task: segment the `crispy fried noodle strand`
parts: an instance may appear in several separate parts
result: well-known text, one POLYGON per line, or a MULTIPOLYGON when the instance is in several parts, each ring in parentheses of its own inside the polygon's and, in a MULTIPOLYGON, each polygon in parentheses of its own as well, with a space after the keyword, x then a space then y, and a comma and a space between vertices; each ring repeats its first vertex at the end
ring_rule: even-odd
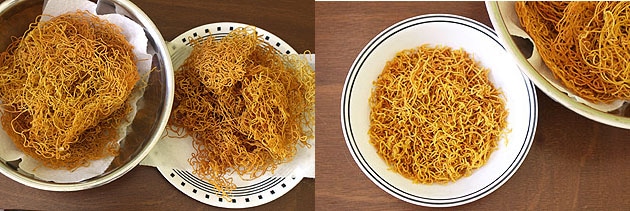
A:
POLYGON ((132 108, 125 102, 139 78, 131 45, 127 42, 120 28, 87 12, 79 11, 61 15, 44 22, 33 23, 23 37, 15 39, 5 52, 0 54, 0 99, 2 103, 2 127, 10 136, 18 148, 48 167, 72 170, 78 167, 90 165, 88 161, 116 155, 119 147, 117 129, 132 108))
POLYGON ((227 197, 236 187, 229 175, 236 173, 243 179, 254 179, 269 171, 275 170, 279 164, 292 160, 297 150, 296 145, 309 146, 307 140, 313 137, 314 109, 314 72, 305 59, 297 55, 283 55, 257 36, 253 28, 237 28, 221 39, 192 40, 193 50, 191 54, 175 74, 175 104, 169 124, 171 129, 182 128, 185 135, 192 135, 195 152, 189 160, 195 174, 216 187, 223 196, 227 197))
POLYGON ((630 34, 630 2, 620 1, 622 2, 516 2, 515 8, 522 26, 532 38, 538 52, 555 77, 561 81, 567 88, 586 100, 596 103, 609 103, 616 100, 630 100, 630 34))
POLYGON ((389 61, 375 82, 369 102, 370 108, 370 126, 369 130, 370 142, 392 170, 417 183, 429 184, 436 183, 447 183, 468 175, 474 170, 484 165, 495 148, 499 139, 504 135, 507 113, 501 92, 488 80, 488 70, 480 66, 464 50, 452 50, 448 47, 423 45, 419 47, 402 51, 389 61))

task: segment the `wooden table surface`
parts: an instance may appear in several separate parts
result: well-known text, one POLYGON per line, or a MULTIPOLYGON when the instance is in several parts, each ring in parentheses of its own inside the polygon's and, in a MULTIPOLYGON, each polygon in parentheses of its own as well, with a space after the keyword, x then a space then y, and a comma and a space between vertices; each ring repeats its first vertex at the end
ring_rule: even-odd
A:
MULTIPOLYGON (((236 1, 162 0, 132 0, 139 7, 150 17, 161 32, 166 41, 170 41, 180 34, 199 25, 217 22, 238 22, 254 25, 271 32, 283 39, 299 52, 306 50, 314 51, 314 3, 310 0, 276 0, 254 1, 240 0, 236 1)), ((182 193, 172 186, 155 168, 142 166, 138 166, 118 180, 100 187, 88 190, 72 192, 53 192, 38 190, 20 184, 0 174, 0 209, 53 210, 207 210, 213 210, 217 208, 198 202, 182 193)), ((313 210, 314 206, 315 179, 304 179, 301 183, 284 196, 265 205, 253 208, 257 210, 313 210)), ((0 30, 4 30, 0 25, 0 30)))
MULTIPOLYGON (((305 179, 293 190, 279 199, 254 209, 261 210, 326 210, 413 210, 423 208, 399 200, 381 190, 366 177, 357 166, 349 152, 342 134, 340 122, 340 96, 347 71, 359 52, 374 36, 387 27, 405 18, 430 13, 447 13, 465 16, 491 26, 484 4, 479 2, 324 2, 281 0, 256 1, 255 6, 249 1, 206 1, 134 0, 136 4, 153 20, 167 41, 189 29, 207 23, 226 21, 247 23, 261 27, 281 37, 299 51, 310 50, 317 53, 317 87, 316 122, 317 126, 316 165, 317 187, 314 179, 305 179)), ((630 150, 627 141, 630 131, 607 126, 582 117, 565 108, 537 90, 539 103, 539 117, 536 137, 527 157, 515 175, 495 192, 475 202, 455 208, 460 209, 533 209, 588 209, 601 210, 630 208, 630 194, 626 189, 630 175, 630 162, 625 156, 630 150)), ((215 208, 193 200, 170 185, 155 168, 139 166, 121 178, 104 186, 84 191, 62 193, 37 190, 24 186, 0 175, 0 209, 73 210, 98 209, 108 210, 123 209, 145 210, 149 209, 166 210, 211 210, 215 208)))
MULTIPOLYGON (((432 13, 448 13, 468 17, 491 26, 484 2, 316 2, 315 8, 317 63, 317 97, 316 110, 317 114, 316 189, 316 210, 414 210, 424 208, 399 200, 380 189, 366 177, 358 167, 348 150, 342 133, 340 119, 340 97, 346 75, 353 61, 365 45, 380 32, 394 23, 413 16, 432 13)), ((500 188, 486 197, 454 209, 493 210, 569 210, 579 209, 600 210, 617 210, 630 208, 630 191, 626 190, 630 182, 630 162, 627 155, 630 151, 630 131, 603 125, 580 116, 552 100, 537 89, 539 104, 539 120, 534 142, 527 157, 516 173, 500 188)))

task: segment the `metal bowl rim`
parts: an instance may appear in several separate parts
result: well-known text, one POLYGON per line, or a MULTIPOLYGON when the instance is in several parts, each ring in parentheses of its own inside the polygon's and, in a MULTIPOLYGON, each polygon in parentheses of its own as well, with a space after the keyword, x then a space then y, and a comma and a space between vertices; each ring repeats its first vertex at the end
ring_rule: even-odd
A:
MULTIPOLYGON (((113 3, 126 9, 131 15, 135 16, 148 34, 149 37, 153 38, 157 54, 162 55, 160 61, 164 68, 162 71, 165 75, 166 80, 164 85, 166 86, 165 99, 158 121, 157 129, 148 140, 148 144, 143 147, 131 160, 118 168, 106 174, 94 179, 88 179, 87 181, 74 183, 57 183, 41 181, 24 175, 14 170, 5 163, 0 164, 0 173, 24 185, 42 190, 55 191, 75 191, 89 189, 101 186, 109 183, 121 177, 140 163, 160 139, 161 135, 165 128, 169 118, 174 96, 174 79, 172 65, 165 41, 157 28, 147 15, 139 8, 134 4, 127 0, 108 0, 113 3)), ((0 3, 0 13, 9 9, 22 0, 10 0, 0 3)))

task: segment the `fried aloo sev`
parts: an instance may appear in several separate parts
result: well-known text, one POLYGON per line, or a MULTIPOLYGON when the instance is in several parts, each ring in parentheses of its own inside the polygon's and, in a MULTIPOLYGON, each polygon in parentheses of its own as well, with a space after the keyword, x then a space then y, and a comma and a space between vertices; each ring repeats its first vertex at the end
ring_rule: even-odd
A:
POLYGON ((521 24, 532 39, 540 56, 553 74, 562 84, 580 97, 594 103, 610 103, 617 100, 630 100, 630 36, 628 32, 630 25, 630 2, 579 1, 577 2, 515 2, 515 9, 521 24))
POLYGON ((193 169, 193 173, 216 187, 223 197, 229 197, 229 193, 236 188, 230 176, 234 173, 247 180, 259 177, 268 171, 274 171, 278 165, 292 160, 296 153, 297 146, 309 146, 307 140, 313 136, 313 130, 310 126, 314 124, 314 73, 305 59, 295 55, 283 55, 259 37, 252 27, 235 29, 221 39, 192 40, 193 49, 191 54, 175 74, 175 103, 169 124, 172 132, 179 128, 182 136, 188 135, 192 137, 195 151, 189 161, 193 169))
POLYGON ((507 113, 501 92, 488 80, 488 70, 482 67, 463 50, 452 50, 448 47, 423 45, 419 47, 398 52, 394 58, 387 63, 375 82, 369 102, 370 108, 370 126, 369 130, 370 142, 392 170, 417 183, 447 183, 468 175, 474 170, 484 165, 495 148, 507 124, 506 119, 507 113))
POLYGON ((36 21, 22 37, 15 39, 5 52, 0 53, 0 100, 2 104, 2 125, 17 147, 49 168, 72 170, 82 166, 88 166, 90 161, 117 154, 119 146, 118 128, 132 109, 126 101, 139 78, 136 66, 135 56, 132 51, 133 46, 128 43, 119 27, 85 11, 78 11, 61 15, 44 22, 36 21))

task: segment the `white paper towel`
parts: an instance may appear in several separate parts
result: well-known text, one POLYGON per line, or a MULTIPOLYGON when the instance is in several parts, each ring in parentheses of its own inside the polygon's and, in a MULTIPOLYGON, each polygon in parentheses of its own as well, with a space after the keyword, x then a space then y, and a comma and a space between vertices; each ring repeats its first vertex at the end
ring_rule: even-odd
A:
MULTIPOLYGON (((110 156, 99 160, 92 161, 88 167, 80 167, 72 171, 67 170, 53 169, 43 166, 36 160, 26 155, 16 147, 4 130, 0 130, 0 157, 7 161, 22 160, 19 164, 19 168, 25 172, 31 174, 40 179, 46 181, 51 181, 59 183, 66 183, 77 182, 97 176, 103 173, 109 166, 114 158, 110 156)), ((140 84, 145 83, 147 77, 151 67, 152 56, 146 53, 147 49, 148 41, 141 26, 129 19, 121 15, 115 14, 98 15, 97 16, 121 27, 123 34, 126 38, 134 47, 134 54, 136 54, 138 71, 141 77, 140 84)), ((45 4, 41 21, 46 21, 53 17, 69 12, 74 12, 78 10, 85 10, 96 15, 97 4, 86 0, 47 0, 45 4)), ((137 110, 136 103, 141 99, 144 89, 135 89, 128 100, 133 106, 133 111, 128 117, 129 120, 133 119, 137 110)), ((125 136, 128 124, 121 126, 119 132, 121 138, 125 136)))
MULTIPOLYGON (((140 164, 140 165, 184 170, 192 172, 192 168, 188 162, 188 160, 195 151, 192 145, 192 140, 190 137, 182 138, 176 138, 168 137, 163 135, 163 137, 156 145, 140 164)), ((293 175, 310 178, 315 178, 315 140, 313 139, 307 141, 312 146, 309 148, 299 147, 295 157, 292 161, 280 165, 276 171, 278 173, 292 172, 293 175)), ((311 66, 315 71, 315 54, 305 55, 311 66)), ((182 52, 175 52, 177 51, 190 52, 185 46, 174 47, 175 50, 170 53, 174 55, 182 52)), ((236 185, 249 183, 234 175, 233 176, 236 185)), ((260 178, 273 176, 272 172, 268 172, 260 178)), ((173 60, 173 64, 181 64, 182 62, 173 60)), ((186 58, 186 55, 180 58, 186 58)), ((176 65, 175 69, 179 68, 176 65)))
MULTIPOLYGON (((192 167, 189 163, 188 160, 195 151, 192 145, 192 141, 191 137, 181 138, 163 137, 154 147, 151 151, 139 165, 151 166, 168 169, 177 169, 192 172, 192 167)), ((315 178, 315 141, 311 139, 309 141, 311 148, 299 147, 295 157, 292 161, 282 164, 278 166, 277 172, 292 172, 294 175, 311 178, 315 178)), ((274 175, 270 172, 265 172, 267 173, 261 177, 269 177, 274 175)), ((233 175, 237 181, 239 176, 233 175)))

